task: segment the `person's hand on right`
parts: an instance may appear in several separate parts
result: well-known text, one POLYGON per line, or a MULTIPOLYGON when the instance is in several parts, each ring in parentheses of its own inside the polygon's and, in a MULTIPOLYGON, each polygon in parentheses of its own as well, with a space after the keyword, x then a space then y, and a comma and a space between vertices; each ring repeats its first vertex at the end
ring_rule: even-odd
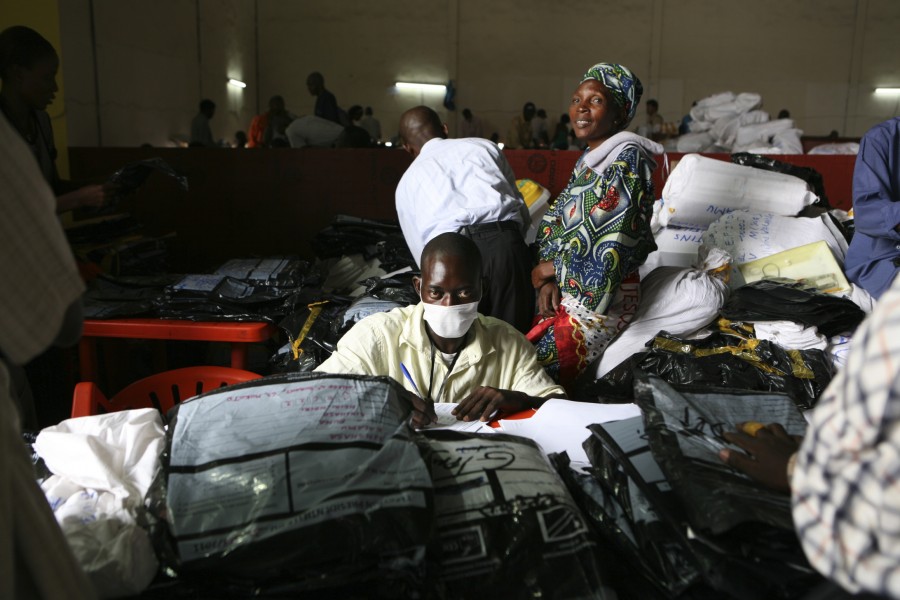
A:
POLYGON ((561 296, 560 289, 554 280, 546 283, 539 289, 537 303, 538 312, 542 317, 549 318, 554 317, 560 305, 561 296))
POLYGON ((745 450, 746 454, 727 449, 719 451, 720 458, 730 466, 744 473, 765 486, 773 490, 790 493, 790 484, 787 468, 791 458, 798 450, 802 437, 789 435, 781 424, 775 423, 766 425, 746 423, 739 426, 741 431, 723 433, 723 438, 745 450))

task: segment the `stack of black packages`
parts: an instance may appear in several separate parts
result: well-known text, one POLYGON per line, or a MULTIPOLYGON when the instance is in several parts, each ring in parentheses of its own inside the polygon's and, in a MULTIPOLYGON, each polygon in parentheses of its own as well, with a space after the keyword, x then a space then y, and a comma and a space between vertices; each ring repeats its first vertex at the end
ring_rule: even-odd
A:
POLYGON ((756 339, 751 321, 789 320, 811 327, 827 338, 852 332, 864 318, 864 313, 853 301, 807 289, 796 283, 761 280, 742 286, 733 292, 720 312, 722 318, 717 322, 718 329, 701 338, 684 339, 661 331, 649 344, 646 352, 636 354, 598 380, 584 384, 578 391, 579 397, 595 399, 599 397, 629 402, 633 399, 633 372, 637 369, 660 376, 669 383, 785 393, 802 409, 812 408, 830 381, 834 372, 831 358, 825 351, 817 349, 788 350, 771 341, 756 339))
POLYGON ((554 456, 554 462, 598 536, 613 547, 627 566, 614 572, 617 577, 611 583, 623 599, 717 598, 758 600, 799 598, 820 581, 820 576, 808 565, 792 525, 789 495, 768 490, 727 466, 718 455, 724 448, 742 452, 725 441, 721 434, 748 420, 782 423, 790 435, 803 435, 806 423, 793 401, 784 394, 739 392, 672 386, 658 377, 638 372, 635 377, 635 396, 643 417, 589 427, 592 435, 584 444, 592 466, 587 474, 571 469, 565 456, 554 456))
POLYGON ((309 278, 317 279, 308 262, 291 257, 270 257, 261 259, 234 259, 227 262, 210 274, 196 274, 183 276, 178 282, 165 288, 165 293, 155 312, 158 317, 204 321, 220 320, 237 321, 267 321, 276 323, 295 311, 301 290, 309 278))
POLYGON ((378 258, 382 269, 389 273, 407 267, 416 268, 416 263, 409 250, 398 222, 385 222, 339 214, 331 225, 320 231, 312 242, 313 249, 318 257, 324 259, 359 253, 367 260, 378 258))

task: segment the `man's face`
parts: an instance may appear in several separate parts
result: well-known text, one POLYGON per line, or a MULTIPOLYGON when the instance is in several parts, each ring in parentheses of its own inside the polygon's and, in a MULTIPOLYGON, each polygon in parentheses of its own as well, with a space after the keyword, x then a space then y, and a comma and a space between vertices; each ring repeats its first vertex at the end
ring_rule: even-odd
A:
POLYGON ((49 56, 36 60, 30 68, 16 66, 16 75, 19 79, 22 94, 32 109, 43 110, 54 100, 58 87, 55 79, 59 65, 59 59, 54 56, 49 56))
POLYGON ((466 264, 461 257, 440 255, 432 255, 422 266, 422 277, 413 279, 414 287, 425 303, 452 306, 480 301, 482 294, 482 284, 481 279, 476 269, 466 264))
POLYGON ((534 105, 530 104, 526 104, 523 109, 523 116, 526 121, 530 121, 534 117, 536 110, 534 105))

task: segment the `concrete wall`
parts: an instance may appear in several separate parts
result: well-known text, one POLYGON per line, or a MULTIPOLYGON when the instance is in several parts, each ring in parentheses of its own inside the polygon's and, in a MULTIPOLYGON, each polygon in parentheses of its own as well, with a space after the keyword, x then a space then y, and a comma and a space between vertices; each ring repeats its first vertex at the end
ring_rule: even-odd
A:
POLYGON ((875 85, 900 85, 900 1, 887 0, 632 0, 628 2, 557 0, 345 0, 341 2, 256 0, 59 0, 71 145, 166 145, 172 136, 186 136, 199 98, 210 97, 219 107, 211 126, 216 137, 231 139, 235 130, 248 128, 250 120, 274 93, 283 94, 292 113, 311 113, 314 101, 304 86, 308 72, 319 70, 343 107, 371 104, 386 136, 391 136, 402 111, 421 102, 436 107, 455 132, 457 114, 443 109, 441 94, 397 92, 392 86, 397 79, 441 83, 456 81, 456 109, 469 107, 504 137, 510 120, 528 99, 547 110, 551 124, 566 110, 571 93, 586 67, 601 60, 621 62, 632 68, 645 83, 645 99, 656 97, 665 120, 678 121, 694 100, 725 90, 760 93, 769 113, 788 108, 798 126, 809 135, 823 135, 836 128, 842 136, 858 136, 874 124, 898 114, 898 99, 873 96, 875 85), (249 85, 244 92, 225 86, 227 76, 242 77, 249 85))

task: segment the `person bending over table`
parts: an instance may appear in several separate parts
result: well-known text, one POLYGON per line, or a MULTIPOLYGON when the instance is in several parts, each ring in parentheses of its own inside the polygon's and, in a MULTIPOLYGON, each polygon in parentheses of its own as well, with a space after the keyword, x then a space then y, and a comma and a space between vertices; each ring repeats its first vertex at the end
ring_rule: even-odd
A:
POLYGON ((522 334, 503 321, 478 314, 477 307, 482 294, 483 282, 480 251, 472 240, 458 233, 448 232, 437 236, 427 243, 422 254, 421 277, 415 277, 413 283, 421 298, 420 303, 367 317, 353 326, 338 343, 336 351, 315 370, 323 372, 390 376, 430 406, 430 402, 460 402, 453 412, 459 420, 489 420, 499 411, 510 413, 538 407, 547 399, 565 397, 565 391, 553 382, 537 362, 535 351, 522 334))

